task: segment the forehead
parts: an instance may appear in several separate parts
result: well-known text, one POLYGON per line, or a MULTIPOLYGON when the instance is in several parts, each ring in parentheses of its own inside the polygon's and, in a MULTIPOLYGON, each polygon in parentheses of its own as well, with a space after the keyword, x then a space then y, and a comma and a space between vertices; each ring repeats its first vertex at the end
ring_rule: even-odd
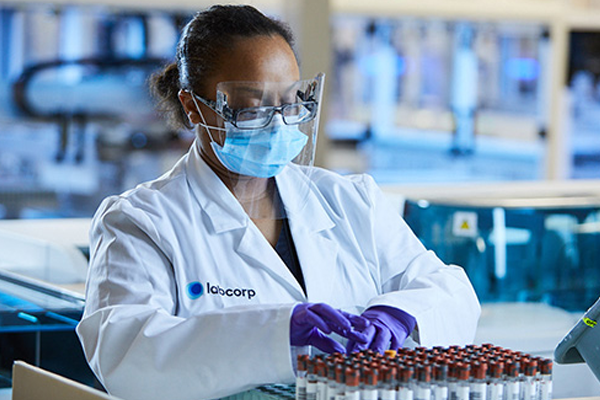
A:
POLYGON ((219 82, 216 87, 217 91, 225 94, 230 97, 251 97, 256 98, 272 96, 279 97, 284 96, 295 95, 300 88, 303 81, 283 82, 267 82, 253 81, 249 82, 245 81, 230 81, 228 82, 219 82))
POLYGON ((216 72, 209 83, 209 89, 216 90, 217 83, 222 82, 242 81, 247 82, 291 82, 299 80, 299 70, 297 61, 291 48, 281 36, 260 36, 239 39, 234 42, 232 48, 220 57, 216 72))

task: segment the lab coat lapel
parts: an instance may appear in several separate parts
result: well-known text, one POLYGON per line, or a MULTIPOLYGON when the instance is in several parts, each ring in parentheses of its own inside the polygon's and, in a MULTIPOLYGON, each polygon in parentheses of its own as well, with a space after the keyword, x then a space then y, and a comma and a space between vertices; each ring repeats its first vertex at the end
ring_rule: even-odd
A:
POLYGON ((250 221, 247 215, 238 201, 215 173, 210 168, 201 157, 199 153, 197 141, 194 141, 189 151, 186 167, 187 180, 201 209, 205 211, 209 219, 213 229, 217 234, 236 229, 247 227, 250 221))
POLYGON ((247 260, 248 264, 266 271, 270 276, 281 284, 287 287, 287 289, 293 296, 298 301, 302 302, 306 300, 302 289, 298 282, 285 264, 273 248, 264 237, 257 227, 252 222, 245 230, 236 250, 239 255, 247 260))
POLYGON ((305 301, 304 293, 298 282, 278 255, 249 217, 237 200, 218 177, 203 160, 200 155, 195 141, 188 155, 188 180, 202 209, 206 212, 215 234, 222 234, 234 230, 239 230, 239 239, 235 254, 244 259, 249 266, 259 268, 269 274, 277 281, 286 286, 288 291, 299 301, 305 301))
POLYGON ((308 176, 311 168, 301 167, 290 164, 277 177, 277 186, 289 219, 290 227, 306 286, 308 301, 322 301, 324 295, 328 293, 335 275, 335 268, 339 250, 338 243, 329 238, 329 231, 335 227, 335 223, 330 216, 330 210, 327 203, 308 176))

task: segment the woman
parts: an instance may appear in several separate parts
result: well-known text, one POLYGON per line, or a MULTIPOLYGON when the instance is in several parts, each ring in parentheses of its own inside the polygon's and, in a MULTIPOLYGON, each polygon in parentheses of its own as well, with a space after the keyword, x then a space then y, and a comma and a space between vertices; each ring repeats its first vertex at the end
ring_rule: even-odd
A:
POLYGON ((480 309, 473 290, 462 269, 446 265, 422 246, 368 175, 344 177, 312 166, 323 76, 301 82, 290 31, 284 24, 268 18, 250 6, 215 6, 196 15, 185 28, 178 45, 177 62, 154 77, 154 88, 175 125, 193 127, 198 136, 187 154, 164 176, 104 201, 94 217, 91 232, 91 256, 84 315, 77 330, 90 365, 110 393, 128 399, 207 399, 229 395, 261 384, 293 381, 295 352, 309 345, 326 352, 371 348, 378 351, 402 346, 406 338, 423 346, 461 344, 472 341, 480 309))

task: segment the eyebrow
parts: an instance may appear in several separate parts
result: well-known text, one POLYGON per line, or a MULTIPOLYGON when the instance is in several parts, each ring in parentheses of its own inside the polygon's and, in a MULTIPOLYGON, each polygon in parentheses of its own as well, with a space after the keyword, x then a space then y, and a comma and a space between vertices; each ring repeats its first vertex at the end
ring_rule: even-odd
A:
POLYGON ((264 92, 261 90, 254 88, 250 87, 246 87, 242 86, 243 87, 236 88, 236 92, 238 91, 245 92, 251 95, 258 97, 262 97, 264 92))

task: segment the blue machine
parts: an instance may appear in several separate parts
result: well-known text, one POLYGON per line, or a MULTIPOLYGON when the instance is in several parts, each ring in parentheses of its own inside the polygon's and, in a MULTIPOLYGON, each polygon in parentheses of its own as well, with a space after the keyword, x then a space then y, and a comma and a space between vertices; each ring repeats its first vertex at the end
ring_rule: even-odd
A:
POLYGON ((11 377, 12 365, 15 360, 22 360, 89 385, 95 384, 95 379, 85 360, 74 330, 83 312, 84 301, 83 297, 17 274, 1 271, 0 276, 0 388, 11 386, 11 377))
POLYGON ((597 298, 600 293, 600 197, 583 195, 570 197, 522 198, 500 198, 484 197, 465 199, 408 200, 405 206, 405 219, 426 247, 436 252, 443 261, 464 267, 472 282, 481 302, 514 301, 529 301, 542 302, 573 311, 582 311, 597 298))

